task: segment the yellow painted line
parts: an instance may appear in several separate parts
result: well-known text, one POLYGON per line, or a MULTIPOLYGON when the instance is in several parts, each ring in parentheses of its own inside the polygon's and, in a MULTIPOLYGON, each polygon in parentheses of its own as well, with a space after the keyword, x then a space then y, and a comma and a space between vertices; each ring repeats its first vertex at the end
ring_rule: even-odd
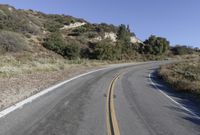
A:
POLYGON ((115 84, 118 79, 120 75, 120 74, 116 76, 112 81, 110 85, 107 93, 106 112, 106 117, 107 131, 107 135, 120 135, 120 132, 117 119, 115 110, 114 99, 114 90, 115 84))
POLYGON ((112 135, 111 132, 110 122, 109 109, 109 102, 108 97, 109 99, 109 92, 110 92, 108 89, 107 96, 107 98, 106 102, 107 100, 106 105, 106 119, 107 131, 107 135, 112 135))

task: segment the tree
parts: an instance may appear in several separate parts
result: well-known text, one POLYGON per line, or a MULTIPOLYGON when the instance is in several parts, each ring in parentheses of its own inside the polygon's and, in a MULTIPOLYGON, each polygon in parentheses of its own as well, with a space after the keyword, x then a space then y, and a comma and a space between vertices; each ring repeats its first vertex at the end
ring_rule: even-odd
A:
POLYGON ((122 25, 119 26, 119 29, 117 33, 117 44, 120 44, 122 47, 122 53, 126 53, 127 50, 130 49, 131 45, 131 38, 130 40, 131 35, 130 30, 128 25, 126 28, 126 26, 122 24, 122 25))
POLYGON ((105 39, 97 43, 95 47, 94 48, 94 56, 96 59, 105 60, 116 60, 121 58, 121 52, 120 47, 114 44, 113 43, 110 39, 105 39))
POLYGON ((169 41, 168 42, 166 38, 158 37, 157 37, 153 35, 152 35, 146 40, 145 40, 144 44, 145 44, 144 48, 144 52, 148 54, 160 55, 167 52, 169 49, 170 44, 169 41))
POLYGON ((117 34, 117 40, 124 40, 130 38, 130 31, 129 33, 130 29, 129 31, 129 26, 127 27, 123 24, 122 23, 119 27, 117 34))

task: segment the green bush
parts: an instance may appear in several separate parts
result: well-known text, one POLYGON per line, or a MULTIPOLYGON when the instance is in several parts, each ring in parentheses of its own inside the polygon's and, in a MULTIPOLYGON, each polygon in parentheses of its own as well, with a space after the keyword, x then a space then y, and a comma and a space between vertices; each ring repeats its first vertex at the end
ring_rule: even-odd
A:
POLYGON ((172 46, 171 50, 174 55, 180 55, 193 54, 196 50, 191 47, 183 45, 177 45, 173 47, 172 46))
POLYGON ((100 24, 96 27, 97 32, 112 32, 116 33, 118 29, 117 27, 111 24, 102 23, 100 24))
POLYGON ((63 37, 61 33, 57 32, 53 32, 55 33, 51 33, 48 38, 45 39, 43 45, 44 47, 57 53, 61 55, 66 58, 71 59, 75 59, 79 58, 80 50, 80 46, 79 42, 77 42, 73 40, 66 42, 63 37))
POLYGON ((47 31, 51 32, 55 32, 60 31, 58 30, 64 26, 65 25, 52 21, 54 22, 48 23, 48 22, 44 24, 44 26, 47 30, 47 31))
POLYGON ((55 33, 51 33, 44 41, 43 45, 44 47, 53 51, 63 56, 64 56, 63 48, 64 49, 66 45, 66 44, 63 37, 62 37, 61 33, 57 32, 53 32, 55 33))
POLYGON ((103 60, 116 60, 121 58, 121 48, 112 43, 113 42, 109 39, 105 39, 97 43, 95 47, 94 48, 94 56, 96 59, 103 60))
POLYGON ((144 50, 143 49, 144 53, 156 55, 160 55, 166 53, 169 49, 170 44, 168 40, 167 42, 167 39, 161 37, 157 37, 152 35, 152 36, 149 37, 149 39, 145 40, 144 45, 145 43, 144 50))
POLYGON ((74 42, 72 43, 71 43, 64 47, 63 52, 64 52, 64 56, 69 59, 78 59, 80 56, 80 47, 78 43, 74 42))

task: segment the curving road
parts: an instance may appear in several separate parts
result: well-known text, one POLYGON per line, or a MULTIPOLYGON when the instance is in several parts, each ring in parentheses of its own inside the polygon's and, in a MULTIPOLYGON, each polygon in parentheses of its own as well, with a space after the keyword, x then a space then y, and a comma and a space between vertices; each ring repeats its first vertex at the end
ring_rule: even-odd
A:
POLYGON ((198 116, 200 111, 198 105, 188 97, 182 94, 175 93, 167 86, 156 77, 155 70, 160 66, 158 65, 169 63, 167 62, 150 62, 134 65, 125 65, 121 67, 115 67, 103 70, 86 75, 69 82, 29 103, 18 109, 8 114, 0 119, 0 135, 200 135, 200 120, 198 116))

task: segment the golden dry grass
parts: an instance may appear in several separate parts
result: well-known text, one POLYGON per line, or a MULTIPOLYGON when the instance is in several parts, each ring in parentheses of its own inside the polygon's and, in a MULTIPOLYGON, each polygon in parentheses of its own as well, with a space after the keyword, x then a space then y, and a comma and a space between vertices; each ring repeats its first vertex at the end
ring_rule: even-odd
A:
POLYGON ((40 72, 47 72, 56 71, 67 70, 74 67, 80 66, 87 67, 91 67, 104 65, 110 63, 106 61, 84 60, 81 59, 77 60, 66 60, 61 58, 45 57, 39 57, 37 56, 33 57, 26 54, 25 55, 16 57, 17 56, 10 55, 0 56, 1 61, 0 62, 0 77, 11 77, 16 75, 25 74, 30 74, 40 72))

